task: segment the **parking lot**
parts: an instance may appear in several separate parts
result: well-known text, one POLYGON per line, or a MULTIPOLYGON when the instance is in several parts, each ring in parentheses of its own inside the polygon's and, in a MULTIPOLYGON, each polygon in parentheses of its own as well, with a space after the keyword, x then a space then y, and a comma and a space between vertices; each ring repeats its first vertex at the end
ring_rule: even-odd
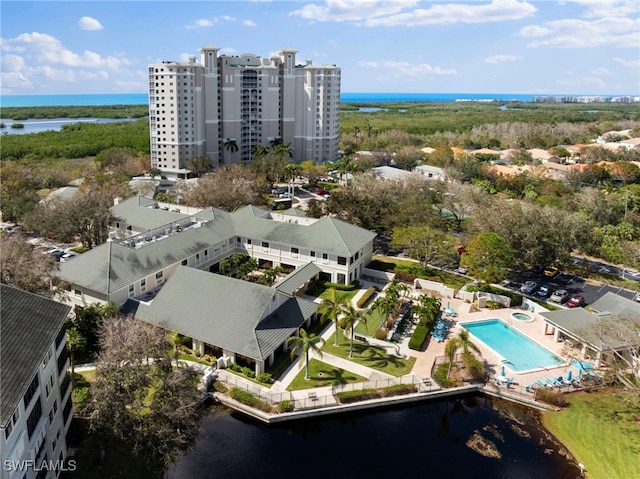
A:
MULTIPOLYGON (((576 294, 580 294, 584 297, 586 305, 592 304, 608 292, 612 292, 628 299, 634 299, 638 293, 634 291, 608 285, 602 282, 586 281, 582 278, 574 275, 562 272, 554 278, 547 277, 543 273, 539 273, 532 271, 526 271, 518 274, 516 279, 503 285, 505 288, 522 293, 519 288, 527 281, 533 281, 537 284, 536 292, 543 284, 549 284, 551 292, 560 289, 565 289, 569 296, 576 294)), ((538 296, 534 290, 533 294, 525 294, 523 295, 537 301, 548 301, 548 299, 538 296)))

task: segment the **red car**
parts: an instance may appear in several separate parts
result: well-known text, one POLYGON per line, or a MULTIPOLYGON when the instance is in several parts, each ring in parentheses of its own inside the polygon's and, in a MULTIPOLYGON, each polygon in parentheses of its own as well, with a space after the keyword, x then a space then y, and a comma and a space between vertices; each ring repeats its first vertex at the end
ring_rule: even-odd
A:
POLYGON ((565 306, 572 308, 584 306, 585 302, 584 297, 578 294, 575 294, 570 297, 566 303, 565 306))
POLYGON ((321 188, 319 188, 316 192, 316 194, 321 195, 325 195, 329 193, 329 191, 321 188))

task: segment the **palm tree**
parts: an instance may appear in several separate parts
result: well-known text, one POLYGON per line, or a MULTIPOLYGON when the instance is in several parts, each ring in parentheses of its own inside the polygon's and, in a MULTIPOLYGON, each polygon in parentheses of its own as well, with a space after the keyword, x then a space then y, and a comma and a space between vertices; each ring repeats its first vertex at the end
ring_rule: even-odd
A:
POLYGON ((479 348, 474 343, 470 341, 469 337, 469 333, 467 329, 462 329, 459 333, 457 339, 459 343, 460 349, 461 347, 466 358, 467 357, 473 354, 472 351, 477 352, 481 357, 481 352, 479 348))
POLYGON ((290 143, 279 143, 273 147, 273 151, 277 156, 285 158, 293 158, 294 153, 290 143))
POLYGON ((74 381, 75 363, 75 353, 80 350, 84 349, 88 340, 84 337, 75 326, 68 329, 66 333, 67 335, 66 347, 69 353, 70 358, 71 374, 71 378, 72 382, 74 381))
POLYGON ((395 300, 392 295, 390 296, 379 296, 374 302, 370 310, 378 310, 383 318, 383 322, 386 322, 390 315, 394 312, 396 307, 395 300))
POLYGON ((322 357, 322 353, 320 349, 324 343, 324 339, 323 338, 312 333, 308 334, 304 329, 300 329, 299 336, 292 336, 287 339, 287 345, 291 344, 295 344, 295 345, 291 352, 291 358, 295 357, 296 353, 300 351, 299 361, 302 361, 304 357, 306 365, 305 380, 309 380, 309 351, 316 351, 320 357, 322 357))
POLYGON ((335 325, 335 346, 338 347, 338 321, 342 313, 343 313, 346 302, 344 298, 341 298, 335 288, 330 288, 327 292, 327 297, 322 301, 321 306, 324 311, 323 318, 329 318, 335 325))
POLYGON ((238 146, 235 138, 226 138, 224 141, 224 145, 225 149, 226 149, 232 153, 234 153, 238 151, 238 146))
POLYGON ((252 147, 253 158, 260 157, 267 156, 270 151, 268 147, 263 145, 256 145, 252 147))
POLYGON ((456 354, 460 346, 459 338, 452 338, 446 342, 445 347, 445 354, 449 361, 449 365, 447 373, 447 378, 449 378, 451 371, 453 363, 454 363, 456 354))
POLYGON ((362 311, 355 308, 352 304, 348 304, 344 313, 343 321, 344 319, 345 328, 349 328, 351 330, 350 343, 349 358, 353 358, 353 348, 354 332, 356 323, 360 322, 364 322, 366 329, 366 324, 367 318, 366 314, 362 311))

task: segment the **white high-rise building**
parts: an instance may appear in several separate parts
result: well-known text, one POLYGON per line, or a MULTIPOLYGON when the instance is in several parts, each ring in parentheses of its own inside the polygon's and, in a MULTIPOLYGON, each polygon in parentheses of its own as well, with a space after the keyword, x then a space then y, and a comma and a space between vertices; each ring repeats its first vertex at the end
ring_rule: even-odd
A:
POLYGON ((201 49, 200 64, 191 56, 188 62, 167 61, 149 66, 149 102, 151 161, 153 167, 172 177, 185 175, 188 171, 187 161, 193 158, 206 155, 214 166, 251 161, 256 147, 263 146, 270 148, 277 143, 289 144, 295 162, 310 160, 316 162, 338 159, 339 110, 340 106, 340 68, 333 65, 313 65, 309 59, 302 65, 296 65, 296 50, 284 48, 276 55, 266 59, 249 53, 236 56, 218 55, 219 48, 206 46, 201 49))

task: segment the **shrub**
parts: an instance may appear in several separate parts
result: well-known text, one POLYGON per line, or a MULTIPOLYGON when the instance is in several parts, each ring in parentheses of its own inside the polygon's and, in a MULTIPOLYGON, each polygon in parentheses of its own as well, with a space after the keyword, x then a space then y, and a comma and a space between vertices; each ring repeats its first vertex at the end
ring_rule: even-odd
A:
POLYGON ((205 361, 209 363, 213 363, 215 360, 215 358, 208 354, 206 354, 201 358, 205 361))
POLYGON ((417 391, 415 384, 400 384, 396 385, 390 386, 384 388, 380 390, 381 397, 388 397, 407 394, 413 393, 417 391))
POLYGON ((71 251, 81 254, 87 251, 89 249, 85 246, 83 245, 79 245, 72 248, 71 247, 71 251))
POLYGON ((293 405, 292 401, 288 400, 284 400, 277 404, 277 409, 279 413, 289 412, 293 411, 293 405))
POLYGON ((374 336, 377 339, 386 339, 388 334, 388 330, 386 328, 382 327, 376 331, 376 332, 374 336))
POLYGON ((559 407, 566 407, 567 403, 564 394, 558 391, 550 389, 537 389, 535 399, 539 401, 559 407))
POLYGON ((370 388, 372 389, 367 389, 351 391, 346 391, 337 393, 336 396, 339 403, 343 404, 361 401, 372 399, 379 398, 380 396, 377 390, 370 388))
POLYGON ((480 380, 484 378, 485 370, 484 363, 480 360, 473 354, 469 354, 464 356, 464 362, 465 366, 471 375, 475 380, 480 380))
POLYGON ((421 351, 427 338, 429 332, 429 328, 424 324, 420 323, 416 327, 409 341, 408 346, 411 350, 421 351))
POLYGON ((267 373, 261 373, 257 375, 257 381, 261 383, 267 384, 271 384, 272 382, 272 378, 271 374, 267 373))
POLYGON ((374 287, 369 287, 365 292, 358 300, 357 303, 357 307, 359 308, 363 308, 365 304, 369 301, 374 294, 375 294, 376 290, 374 287))
POLYGON ((256 377, 256 375, 254 371, 250 368, 246 367, 242 367, 241 370, 242 373, 247 377, 252 379, 256 377))
POLYGON ((216 381, 213 383, 213 387, 216 392, 223 393, 227 393, 228 389, 228 388, 225 384, 220 381, 216 381))
POLYGON ((502 308, 502 304, 496 301, 492 301, 490 300, 486 302, 486 305, 488 309, 493 310, 501 309, 502 308))
POLYGON ((242 372, 242 367, 237 364, 238 363, 233 362, 229 362, 227 366, 228 368, 229 369, 235 372, 242 372))
POLYGON ((456 385, 456 381, 447 377, 447 375, 449 368, 449 364, 450 363, 446 362, 439 365, 438 366, 434 375, 434 379, 441 387, 445 388, 449 387, 453 387, 456 385))
POLYGON ((358 281, 354 281, 353 283, 347 285, 340 283, 325 282, 324 285, 325 288, 328 289, 330 288, 342 291, 353 291, 359 288, 360 286, 359 282, 358 281))
POLYGON ((393 272, 395 275, 395 279, 399 280, 399 281, 407 283, 412 284, 417 277, 417 275, 415 274, 404 271, 398 270, 394 270, 393 272))
POLYGON ((235 387, 231 389, 230 396, 231 398, 251 407, 261 410, 265 412, 271 412, 272 408, 270 404, 265 401, 260 399, 256 397, 253 394, 235 387))

